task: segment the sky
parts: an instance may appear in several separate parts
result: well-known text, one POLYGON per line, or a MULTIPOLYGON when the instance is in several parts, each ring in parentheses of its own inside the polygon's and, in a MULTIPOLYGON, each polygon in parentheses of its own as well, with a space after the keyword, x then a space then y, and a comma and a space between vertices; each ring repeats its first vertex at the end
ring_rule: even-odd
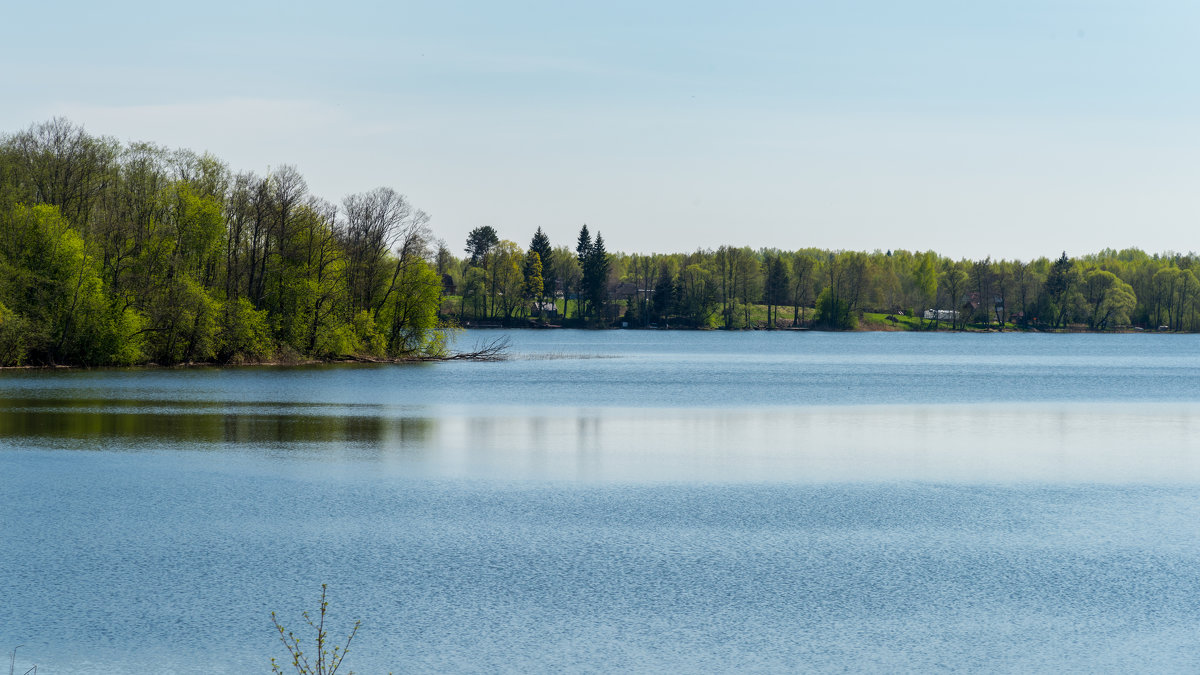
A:
POLYGON ((99 135, 211 152, 237 171, 265 172, 284 163, 298 167, 313 193, 336 203, 349 194, 389 185, 431 216, 434 233, 460 252, 469 230, 485 224, 525 247, 539 225, 556 245, 572 246, 582 223, 603 234, 609 251, 676 252, 729 244, 787 249, 932 250, 957 258, 1029 258, 1135 247, 1154 252, 1197 250, 1200 197, 1200 3, 1087 0, 763 2, 341 2, 43 2, 5 7, 7 29, 0 45, 0 131, 8 134, 60 115, 99 135))

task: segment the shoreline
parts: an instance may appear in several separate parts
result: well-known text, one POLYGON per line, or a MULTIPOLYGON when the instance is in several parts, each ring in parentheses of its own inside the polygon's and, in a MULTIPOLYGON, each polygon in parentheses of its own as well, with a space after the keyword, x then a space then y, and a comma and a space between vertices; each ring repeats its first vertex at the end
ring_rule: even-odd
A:
POLYGON ((448 357, 420 357, 414 358, 380 359, 370 358, 311 359, 248 361, 233 363, 203 362, 190 362, 174 364, 161 364, 152 362, 130 365, 81 365, 61 364, 0 366, 0 371, 25 370, 85 370, 118 369, 125 370, 148 369, 159 370, 172 369, 207 368, 297 367, 324 365, 395 365, 409 363, 425 363, 467 359, 448 357))
MULTIPOLYGON (((205 368, 278 368, 335 365, 393 365, 467 361, 485 362, 507 360, 508 341, 500 337, 469 352, 461 352, 443 356, 383 357, 362 357, 283 359, 221 363, 215 362, 190 362, 174 364, 145 363, 130 365, 99 365, 59 364, 0 366, 0 371, 51 371, 115 369, 124 370, 159 370, 205 368)), ((995 329, 915 330, 882 326, 874 326, 843 331, 804 327, 768 329, 764 328, 742 329, 732 331, 716 328, 661 327, 587 328, 556 326, 490 326, 464 327, 464 330, 492 331, 560 330, 598 331, 712 332, 839 333, 845 334, 866 333, 972 334, 1109 335, 1192 335, 1197 333, 1125 329, 1100 331, 1084 329, 995 329)))
POLYGON ((803 326, 768 328, 764 327, 744 328, 729 330, 717 327, 707 328, 669 326, 665 327, 650 326, 640 327, 590 327, 551 325, 506 325, 490 322, 484 325, 464 325, 460 327, 466 330, 568 330, 595 331, 645 331, 735 333, 742 332, 803 332, 826 333, 926 333, 930 334, 947 333, 999 334, 1004 333, 1069 334, 1117 335, 1122 334, 1148 334, 1175 335, 1200 334, 1184 331, 1159 331, 1134 327, 1103 330, 1096 330, 1083 327, 1053 328, 1009 327, 1002 330, 996 327, 951 329, 945 328, 904 328, 872 323, 866 326, 848 330, 842 330, 803 326))

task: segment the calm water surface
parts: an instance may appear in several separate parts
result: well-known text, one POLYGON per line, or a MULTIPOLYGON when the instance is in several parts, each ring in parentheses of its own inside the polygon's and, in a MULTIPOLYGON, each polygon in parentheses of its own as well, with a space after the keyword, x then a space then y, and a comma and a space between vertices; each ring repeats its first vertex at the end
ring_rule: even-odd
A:
MULTIPOLYGON (((330 586, 335 635, 365 622, 344 666, 358 672, 823 670, 1196 671, 1200 660, 1200 336, 964 335, 523 331, 513 333, 513 358, 497 364, 0 373, 0 646, 40 672, 265 672, 283 649, 272 637, 270 610, 298 629, 301 610, 316 607, 321 582, 330 586)), ((473 330, 460 339, 464 348, 499 333, 473 330)))

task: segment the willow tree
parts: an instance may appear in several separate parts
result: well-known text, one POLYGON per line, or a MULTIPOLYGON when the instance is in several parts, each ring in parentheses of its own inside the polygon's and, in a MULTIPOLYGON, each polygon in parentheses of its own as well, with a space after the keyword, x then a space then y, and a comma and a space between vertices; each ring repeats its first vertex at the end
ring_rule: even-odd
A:
POLYGON ((1088 319, 1089 327, 1102 331, 1110 326, 1128 323, 1130 314, 1136 306, 1136 297, 1131 286, 1120 279, 1114 273, 1103 270, 1092 270, 1086 274, 1083 284, 1083 293, 1088 309, 1088 319))

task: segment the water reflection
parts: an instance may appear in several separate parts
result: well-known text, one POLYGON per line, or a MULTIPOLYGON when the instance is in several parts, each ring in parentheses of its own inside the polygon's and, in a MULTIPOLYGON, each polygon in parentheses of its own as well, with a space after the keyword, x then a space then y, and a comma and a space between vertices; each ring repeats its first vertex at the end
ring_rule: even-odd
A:
MULTIPOLYGON (((8 585, 0 611, 0 643, 22 644, 53 672, 188 672, 202 661, 215 672, 251 672, 270 651, 266 612, 295 616, 312 601, 298 594, 329 581, 339 607, 365 619, 355 671, 564 670, 628 671, 831 670, 1173 671, 1193 668, 1200 562, 1194 534, 1200 495, 1200 335, 1177 340, 954 336, 709 335, 605 332, 576 335, 575 352, 621 353, 622 359, 557 359, 397 368, 0 373, 0 568, 8 585), (223 644, 223 663, 209 665, 211 644, 223 644)), ((548 331, 522 340, 568 340, 568 333, 548 331)))
POLYGON ((472 408, 265 404, 216 405, 174 401, 62 401, 47 399, 0 399, 0 447, 148 450, 230 450, 242 453, 304 452, 316 459, 367 461, 370 471, 387 471, 399 476, 650 482, 896 481, 1005 482, 1009 481, 1200 482, 1200 404, 1061 404, 866 406, 760 409, 472 408))
MULTIPOLYGON (((432 422, 424 417, 397 417, 364 414, 361 408, 341 414, 304 414, 302 405, 261 405, 232 406, 209 403, 163 401, 157 402, 26 400, 0 399, 0 436, 17 445, 23 439, 82 443, 84 447, 98 447, 97 440, 107 447, 125 445, 150 448, 163 444, 183 444, 201 450, 224 444, 355 444, 397 447, 425 444, 431 439, 432 422)), ((308 406, 323 411, 327 406, 308 406)))

